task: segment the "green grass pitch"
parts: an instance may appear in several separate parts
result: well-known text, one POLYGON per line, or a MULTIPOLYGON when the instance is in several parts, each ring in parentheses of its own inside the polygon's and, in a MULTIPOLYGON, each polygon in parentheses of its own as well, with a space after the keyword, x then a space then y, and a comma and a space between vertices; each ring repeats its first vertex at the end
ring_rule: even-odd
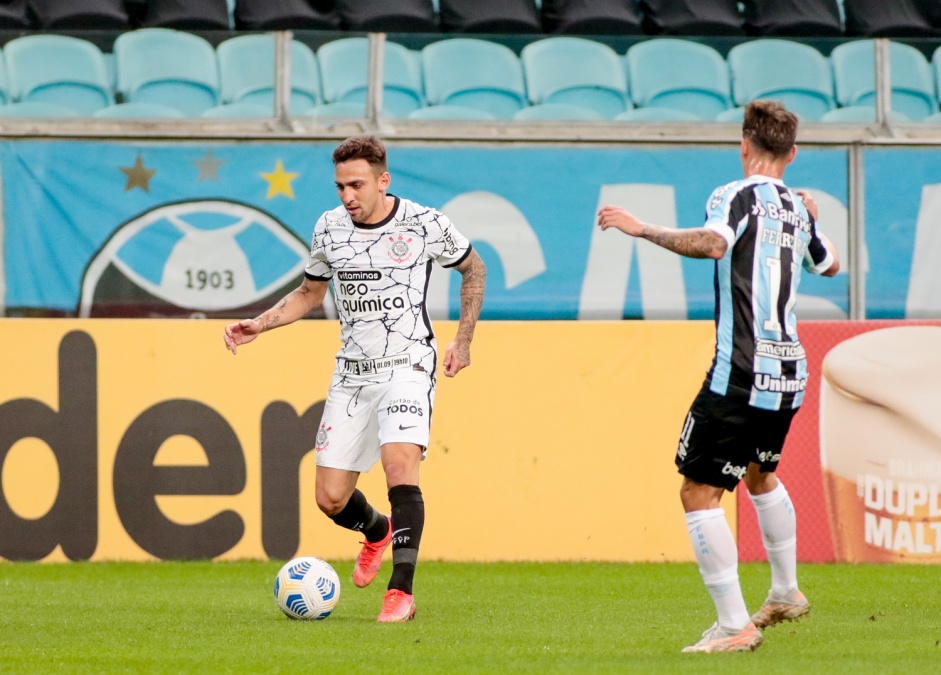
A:
MULTIPOLYGON (((0 564, 0 673, 595 673, 881 673, 941 673, 941 566, 801 565, 801 585, 814 607, 809 619, 766 630, 764 645, 754 653, 708 655, 679 653, 714 621, 714 610, 693 564, 527 563, 469 564, 421 562, 416 582, 417 617, 409 624, 380 625, 375 622, 390 567, 387 562, 373 586, 357 590, 349 580, 352 562, 334 563, 343 583, 341 601, 331 618, 317 622, 292 621, 283 616, 273 600, 272 586, 280 561, 220 563, 202 562, 149 563, 0 564)), ((743 588, 750 610, 762 602, 769 582, 767 565, 740 565, 743 588)))

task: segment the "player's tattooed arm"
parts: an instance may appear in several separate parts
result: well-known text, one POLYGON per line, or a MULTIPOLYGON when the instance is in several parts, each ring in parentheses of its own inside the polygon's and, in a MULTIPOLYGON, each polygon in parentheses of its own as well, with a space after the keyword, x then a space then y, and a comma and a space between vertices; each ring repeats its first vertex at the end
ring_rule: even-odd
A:
POLYGON ((460 291, 461 308, 458 328, 455 338, 447 347, 444 360, 445 376, 452 377, 470 364, 470 345, 473 339, 475 328, 481 311, 486 281, 486 269, 482 259, 473 249, 466 259, 455 268, 462 276, 460 291))
POLYGON ((312 280, 305 278, 300 286, 292 291, 271 308, 254 319, 248 319, 227 325, 224 330, 224 341, 226 346, 233 354, 237 354, 237 347, 252 341, 264 331, 294 322, 322 304, 329 282, 312 280))
POLYGON ((721 258, 727 250, 728 244, 724 237, 716 232, 703 228, 680 229, 664 227, 644 222, 623 208, 614 206, 606 206, 598 211, 598 223, 603 231, 612 227, 632 236, 646 239, 662 247, 684 256, 696 258, 721 258))

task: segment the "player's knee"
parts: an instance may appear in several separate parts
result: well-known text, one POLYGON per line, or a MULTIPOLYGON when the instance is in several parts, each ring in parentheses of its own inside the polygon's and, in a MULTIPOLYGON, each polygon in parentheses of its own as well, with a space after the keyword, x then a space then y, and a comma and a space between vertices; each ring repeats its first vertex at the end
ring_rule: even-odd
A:
POLYGON ((326 490, 316 490, 316 500, 318 508, 328 517, 332 517, 338 514, 344 507, 349 498, 349 495, 333 494, 326 490))

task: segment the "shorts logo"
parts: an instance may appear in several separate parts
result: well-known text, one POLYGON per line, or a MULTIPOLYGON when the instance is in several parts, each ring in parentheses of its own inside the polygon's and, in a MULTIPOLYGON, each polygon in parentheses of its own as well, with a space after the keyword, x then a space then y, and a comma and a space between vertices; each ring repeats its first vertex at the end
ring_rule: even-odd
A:
POLYGON ((406 399, 398 399, 390 402, 386 411, 388 415, 399 413, 406 413, 423 417, 424 413, 423 407, 419 402, 406 399))
POLYGON ((746 466, 733 466, 730 462, 726 462, 726 463, 722 470, 722 475, 731 475, 735 477, 740 480, 744 478, 746 471, 746 466))
POLYGON ((327 427, 324 422, 322 423, 317 433, 315 443, 315 451, 320 452, 326 449, 329 445, 328 432, 332 430, 332 427, 327 427))
POLYGON ((401 233, 395 238, 390 236, 389 240, 392 244, 389 253, 390 259, 400 264, 410 259, 412 255, 409 244, 412 242, 412 238, 405 239, 401 233))

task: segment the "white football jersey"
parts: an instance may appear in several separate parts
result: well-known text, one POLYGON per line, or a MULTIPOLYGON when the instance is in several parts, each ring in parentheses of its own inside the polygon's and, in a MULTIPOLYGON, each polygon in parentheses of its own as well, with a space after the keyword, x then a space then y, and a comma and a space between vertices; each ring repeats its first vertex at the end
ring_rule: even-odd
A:
POLYGON ((426 295, 433 261, 447 268, 460 264, 472 252, 471 244, 441 212, 389 194, 395 201, 390 215, 380 223, 366 225, 353 222, 343 205, 323 214, 314 229, 311 251, 305 274, 312 280, 332 280, 341 327, 342 346, 338 354, 338 374, 365 381, 388 381, 394 369, 402 369, 405 362, 408 369, 423 370, 434 377, 436 366, 436 344, 426 305, 426 295), (373 361, 358 368, 354 362, 373 361))

